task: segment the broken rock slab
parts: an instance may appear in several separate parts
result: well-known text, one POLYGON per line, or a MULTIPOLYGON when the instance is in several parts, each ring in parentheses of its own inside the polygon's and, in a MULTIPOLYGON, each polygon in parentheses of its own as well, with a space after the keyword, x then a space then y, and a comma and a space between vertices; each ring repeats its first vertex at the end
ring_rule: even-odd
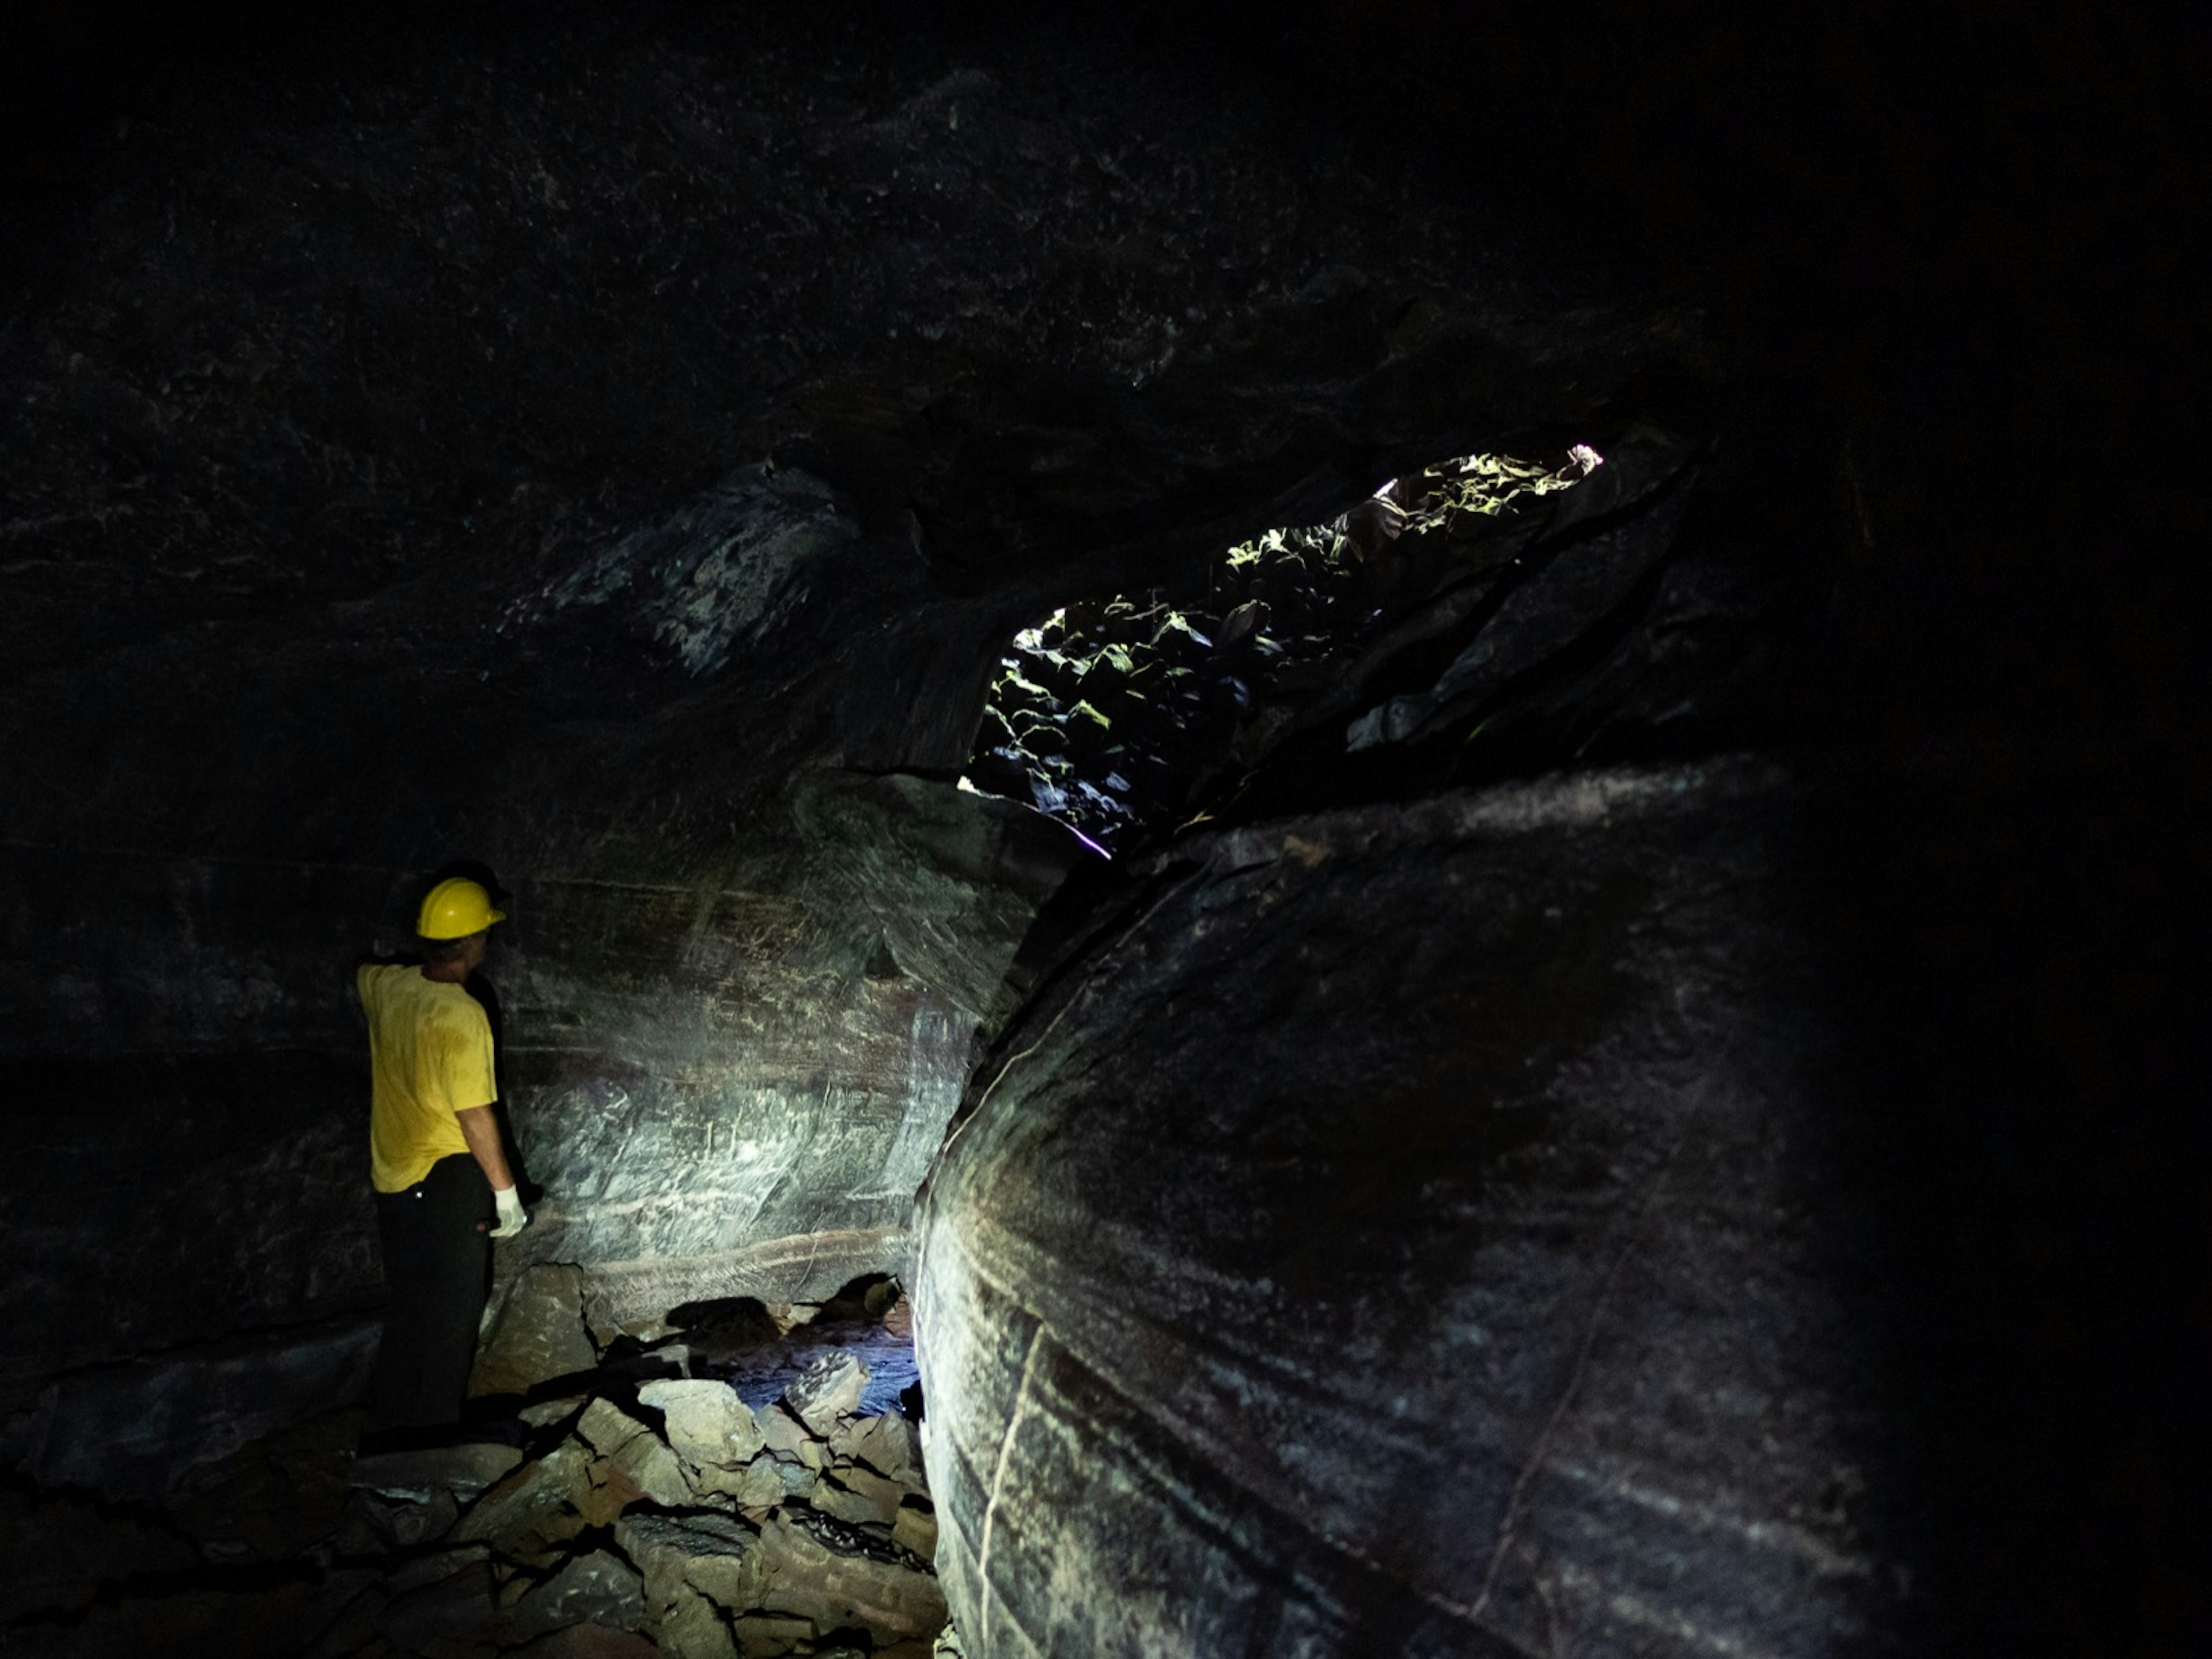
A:
POLYGON ((767 1450, 781 1461, 801 1466, 811 1474, 825 1466, 829 1460, 827 1443, 782 1401, 762 1410, 757 1419, 767 1450))
POLYGON ((758 1605, 765 1569, 757 1534, 738 1519, 712 1513, 674 1513, 639 1508, 625 1513, 615 1525, 616 1542, 642 1574, 643 1599, 647 1622, 661 1627, 664 1647, 667 1641, 665 1626, 678 1617, 687 1595, 702 1595, 726 1610, 738 1611, 758 1605))
POLYGON ((845 1351, 832 1351, 812 1360, 787 1390, 784 1398, 790 1408, 818 1437, 826 1437, 841 1419, 857 1413, 872 1374, 856 1356, 845 1351))
POLYGON ((615 1553, 603 1548, 570 1558, 550 1578, 527 1590, 503 1620, 507 1641, 535 1637, 567 1626, 587 1623, 620 1631, 639 1631, 645 1623, 644 1594, 640 1574, 615 1553))
POLYGON ((350 1502, 368 1497, 349 1487, 347 1479, 367 1413, 360 1408, 343 1407, 249 1443, 227 1459, 193 1470, 178 1482, 168 1514, 214 1560, 278 1560, 296 1558, 333 1534, 350 1502))
POLYGON ((592 1369, 599 1358, 584 1320, 582 1269, 568 1263, 540 1263, 525 1269, 512 1285, 500 1307, 490 1336, 479 1351, 468 1387, 470 1396, 525 1394, 541 1382, 592 1369))
POLYGON ((919 1439, 914 1425, 900 1415, 892 1413, 844 1420, 833 1430, 827 1441, 836 1463, 860 1462, 910 1492, 927 1493, 927 1485, 919 1439))
POLYGON ((890 1537, 895 1544, 926 1561, 934 1562, 939 1536, 939 1525, 933 1510, 911 1500, 906 1506, 901 1508, 893 1520, 890 1537))
POLYGON ((775 1659, 799 1650, 803 1644, 810 1647, 819 1630, 812 1620, 786 1614, 756 1613, 739 1616, 732 1624, 738 1652, 746 1659, 775 1659))
POLYGON ((869 1469, 857 1465, 846 1465, 825 1470, 808 1497, 812 1507, 849 1524, 891 1526, 907 1495, 904 1488, 869 1469))
POLYGON ((594 1398, 586 1408, 577 1424, 576 1434, 600 1456, 610 1456, 640 1436, 650 1434, 650 1429, 605 1398, 594 1398))
POLYGON ((581 1395, 561 1396, 525 1406, 515 1414, 519 1419, 530 1428, 543 1430, 579 1413, 588 1402, 588 1396, 581 1395))
POLYGON ((732 1659, 752 1651, 740 1643, 729 1617, 713 1600, 695 1589, 682 1586, 657 1630, 658 1650, 673 1659, 732 1659))
POLYGON ((591 1448, 572 1436, 543 1457, 521 1466, 477 1502, 453 1530, 457 1541, 489 1544, 508 1559, 533 1562, 545 1559, 593 1521, 591 1513, 595 1455, 591 1448))
POLYGON ((364 1488, 356 1488, 349 1492, 338 1525, 332 1536, 333 1546, 341 1555, 368 1555, 413 1548, 444 1536, 453 1527, 460 1510, 451 1491, 438 1488, 420 1503, 410 1498, 393 1498, 364 1488))
POLYGON ((793 1492, 803 1490, 814 1475, 802 1465, 785 1463, 771 1454, 763 1454, 739 1469, 710 1468, 699 1472, 696 1485, 702 1501, 720 1500, 757 1520, 793 1492))
POLYGON ((678 1459, 656 1433, 605 1400, 595 1400, 580 1418, 576 1433, 599 1455, 592 1475, 593 1486, 606 1488, 607 1498, 617 1510, 641 1498, 664 1507, 679 1507, 692 1502, 695 1493, 678 1459))
POLYGON ((832 1518, 794 1505, 769 1516, 760 1538, 767 1583, 758 1605, 764 1610, 809 1619, 823 1630, 864 1626, 878 1645, 937 1632, 948 1616, 945 1598, 934 1574, 918 1557, 832 1518))
POLYGON ((762 1432, 752 1412, 727 1383, 707 1379, 667 1379, 647 1382, 637 1389, 641 1404, 664 1413, 668 1444, 695 1474, 709 1469, 736 1469, 748 1463, 764 1446, 762 1432))

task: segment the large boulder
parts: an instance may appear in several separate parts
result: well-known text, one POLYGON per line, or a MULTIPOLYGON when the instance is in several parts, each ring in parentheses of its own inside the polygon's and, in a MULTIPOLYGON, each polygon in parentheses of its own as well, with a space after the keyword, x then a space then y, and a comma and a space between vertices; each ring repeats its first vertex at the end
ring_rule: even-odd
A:
POLYGON ((1489 1654, 1553 1651, 1566 1629, 1579 1653, 1826 1655, 1898 1628, 1892 1544, 1861 1524, 1880 1460, 1865 1346, 1843 1310, 1861 1232, 1840 1127, 1851 1115, 1788 859, 1808 801, 1766 766, 1747 763, 1582 775, 1188 837, 1158 864, 1141 903, 1062 969, 980 1072, 924 1197, 917 1310, 944 1587, 970 1654, 1489 1654))

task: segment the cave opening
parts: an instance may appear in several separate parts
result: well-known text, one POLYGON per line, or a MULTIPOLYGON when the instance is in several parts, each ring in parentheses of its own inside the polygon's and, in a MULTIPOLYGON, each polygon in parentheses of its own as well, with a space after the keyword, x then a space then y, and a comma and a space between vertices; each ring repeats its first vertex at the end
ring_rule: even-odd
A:
POLYGON ((1347 512, 1317 525, 1272 528, 1231 547, 1204 567, 1201 583, 1071 600, 1013 635, 993 678, 963 786, 1035 805, 1109 854, 1204 817, 1289 737, 1338 711, 1334 692, 1377 671, 1360 658, 1417 615, 1423 636, 1450 628, 1455 594, 1508 581, 1541 524, 1536 508, 1581 483, 1604 463, 1595 449, 1580 442, 1547 458, 1480 452, 1444 459, 1388 480, 1347 512))

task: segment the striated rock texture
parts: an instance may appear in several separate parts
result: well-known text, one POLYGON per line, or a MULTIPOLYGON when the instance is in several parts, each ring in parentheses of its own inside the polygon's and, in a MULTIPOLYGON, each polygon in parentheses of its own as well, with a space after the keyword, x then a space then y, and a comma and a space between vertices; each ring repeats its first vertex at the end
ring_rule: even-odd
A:
POLYGON ((986 1064, 924 1198, 917 1314, 947 1597, 971 1654, 1417 1655, 1881 1652, 1899 1627, 1896 1540, 1868 1517, 1897 1501, 1899 1474, 1878 1415, 1876 1335, 1852 1300, 1871 1260, 1817 951, 1787 871, 1808 796, 1763 763, 1599 773, 1186 837, 1096 942, 1066 964, 986 1064))

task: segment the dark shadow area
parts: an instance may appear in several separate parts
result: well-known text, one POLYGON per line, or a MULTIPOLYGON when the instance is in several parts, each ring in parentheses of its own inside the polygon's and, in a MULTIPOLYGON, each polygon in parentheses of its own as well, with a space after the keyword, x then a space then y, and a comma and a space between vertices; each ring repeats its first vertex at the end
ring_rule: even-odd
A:
MULTIPOLYGON (((2146 724, 2087 730, 2079 719, 2123 665, 2091 670, 2076 709, 2029 725, 2003 709, 2013 638, 1995 663, 1980 646, 1926 647, 1960 678, 1943 684, 1905 666, 1917 653, 1864 662, 1873 732, 1849 781, 1861 804, 1832 815, 1809 850, 1842 970, 1842 1005, 1866 1037, 1861 1090, 1879 1112, 1851 1131, 1862 1163, 1855 1200, 1891 1226, 1893 1251, 1863 1295, 1870 1328, 1887 1334, 1898 1414, 1917 1459, 1917 1501, 1899 1516, 1927 1565, 1919 1605, 1929 1651, 1996 1644, 2026 1652, 2182 1654, 2212 1640, 2212 1624, 2189 1544, 2209 1518, 2197 1468, 2206 1442, 2189 1377, 2204 1375, 2212 1302, 2207 1271, 2206 1128, 2188 1097, 2203 1071, 2202 969, 2179 915, 2162 896, 2198 858, 2182 779, 2171 795, 2140 785, 2164 769, 2146 724), (1960 706, 1962 682, 1998 706, 1960 706)), ((2055 655, 2075 641, 2044 635, 2055 655)))

